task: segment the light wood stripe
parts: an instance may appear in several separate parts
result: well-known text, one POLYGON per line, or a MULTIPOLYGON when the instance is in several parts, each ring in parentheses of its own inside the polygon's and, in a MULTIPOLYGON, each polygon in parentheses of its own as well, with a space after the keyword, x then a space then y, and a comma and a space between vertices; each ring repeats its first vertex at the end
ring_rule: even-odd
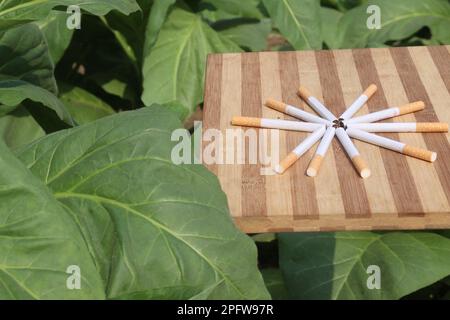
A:
MULTIPOLYGON (((290 174, 265 176, 266 187, 267 211, 267 216, 288 216, 292 217, 293 213, 292 199, 290 189, 290 174)), ((282 100, 280 77, 280 69, 277 51, 268 53, 260 54, 261 88, 261 94, 263 102, 270 98, 280 101, 282 100)), ((280 154, 275 155, 271 149, 271 157, 287 154, 286 141, 286 131, 280 129, 279 134, 279 150, 280 154)), ((268 107, 262 106, 262 113, 263 117, 273 119, 284 118, 283 114, 268 107)))
MULTIPOLYGON (((387 173, 389 183, 391 186, 391 190, 398 212, 403 215, 414 215, 421 214, 423 208, 408 161, 406 157, 388 150, 377 148, 379 149, 383 160, 383 164, 387 173)), ((385 88, 386 83, 390 83, 386 86, 392 85, 390 69, 377 69, 374 59, 369 50, 353 50, 353 54, 358 70, 363 87, 372 83, 377 84, 378 90, 368 103, 370 112, 378 111, 393 105, 397 105, 397 101, 388 98, 387 93, 390 93, 389 88, 385 88)), ((401 136, 395 132, 390 134, 382 134, 386 137, 397 140, 401 140, 401 136)), ((386 122, 393 122, 389 118, 386 122)))
MULTIPOLYGON (((318 218, 319 211, 316 198, 314 180, 307 178, 305 173, 307 166, 315 148, 304 154, 289 170, 291 191, 291 195, 293 202, 293 206, 294 218, 311 218, 315 219, 318 218)), ((299 85, 299 77, 297 72, 292 72, 292 70, 298 70, 297 61, 295 52, 280 52, 279 56, 282 97, 284 102, 296 106, 300 106, 300 98, 296 95, 299 85)), ((307 134, 299 132, 287 132, 286 137, 286 144, 288 153, 293 150, 299 143, 307 137, 307 134)))
MULTIPOLYGON (((241 114, 241 54, 224 54, 222 61, 221 108, 222 112, 220 128, 224 135, 227 129, 240 130, 241 128, 232 126, 230 122, 232 116, 241 114)), ((235 157, 237 145, 233 142, 234 146, 232 146, 230 141, 226 141, 226 136, 223 141, 225 142, 224 149, 224 155, 232 155, 236 164, 224 164, 218 166, 219 176, 229 177, 229 179, 224 179, 221 185, 225 193, 229 195, 228 199, 234 199, 228 203, 231 214, 236 217, 242 216, 242 210, 241 203, 242 201, 241 188, 236 188, 236 185, 242 185, 242 165, 238 165, 235 157)))
MULTIPOLYGON (((337 164, 337 169, 343 200, 346 216, 350 218, 367 217, 371 215, 367 194, 362 180, 355 171, 352 164, 335 138, 333 144, 333 149, 337 164), (354 201, 355 197, 359 201, 354 201)), ((341 91, 332 88, 340 87, 339 79, 337 72, 333 54, 331 51, 316 51, 316 57, 322 88, 327 88, 323 91, 324 101, 325 105, 329 108, 332 113, 340 115, 345 111, 345 103, 341 91)))
MULTIPOLYGON (((418 192, 422 207, 421 212, 412 214, 422 214, 426 212, 438 212, 443 210, 447 206, 446 202, 446 198, 440 185, 437 174, 432 164, 409 157, 405 157, 411 172, 414 182, 413 186, 418 192), (428 186, 425 188, 420 186, 428 186)), ((377 67, 379 74, 386 75, 382 84, 388 104, 395 105, 400 105, 409 102, 401 82, 399 75, 396 71, 396 66, 388 49, 377 50, 373 49, 372 55, 376 61, 377 67)), ((427 147, 422 135, 421 134, 399 133, 399 140, 410 146, 418 147, 426 149, 427 147)), ((417 113, 406 114, 398 117, 399 122, 417 122, 416 116, 417 113)), ((409 213, 400 211, 400 214, 410 215, 409 213)), ((413 196, 410 201, 413 201, 413 196)))
MULTIPOLYGON (((217 54, 210 54, 208 57, 208 66, 205 81, 205 95, 204 104, 208 106, 208 107, 204 109, 204 115, 203 130, 205 131, 209 129, 220 129, 220 122, 221 114, 220 116, 221 104, 221 91, 222 59, 223 55, 217 54)), ((217 164, 208 165, 208 169, 217 175, 218 173, 218 168, 217 164)))
MULTIPOLYGON (((318 174, 315 178, 305 178, 308 179, 313 179, 316 187, 316 197, 320 214, 320 215, 337 214, 344 212, 344 208, 336 166, 335 157, 331 147, 323 160, 322 165, 318 174)), ((323 101, 322 90, 319 76, 317 70, 315 55, 313 51, 297 52, 297 60, 300 83, 311 91, 315 97, 323 101)), ((315 113, 303 100, 301 105, 307 112, 315 113)))
MULTIPOLYGON (((261 88, 259 53, 246 53, 242 55, 241 67, 242 71, 242 87, 241 91, 242 105, 242 116, 261 117, 262 113, 261 88)), ((242 216, 265 216, 267 212, 266 209, 266 198, 260 196, 266 194, 265 189, 265 177, 260 174, 261 165, 259 163, 255 165, 248 164, 248 160, 242 169, 242 216)), ((245 142, 246 158, 248 159, 249 144, 245 142)))
MULTIPOLYGON (((393 213, 397 212, 396 206, 387 174, 379 148, 366 143, 354 140, 354 142, 361 154, 367 161, 372 173, 371 178, 363 180, 367 194, 372 214, 377 213, 393 213)), ((346 106, 350 106, 353 101, 371 84, 375 82, 370 79, 366 79, 366 73, 359 75, 355 64, 354 57, 351 50, 340 50, 334 52, 335 59, 341 86, 346 106)), ((368 108, 366 104, 358 114, 360 115, 368 113, 368 108)), ((376 92, 375 95, 379 95, 383 92, 376 92)))
MULTIPOLYGON (((416 113, 415 117, 418 121, 425 122, 440 122, 434 111, 432 104, 425 88, 418 74, 418 72, 410 55, 408 48, 392 48, 390 51, 394 61, 402 83, 409 100, 423 100, 425 104, 426 108, 421 112, 416 113)), ((439 156, 441 161, 437 161, 433 164, 448 200, 450 201, 450 161, 447 160, 450 158, 450 146, 445 134, 422 134, 428 150, 439 150, 439 156)))

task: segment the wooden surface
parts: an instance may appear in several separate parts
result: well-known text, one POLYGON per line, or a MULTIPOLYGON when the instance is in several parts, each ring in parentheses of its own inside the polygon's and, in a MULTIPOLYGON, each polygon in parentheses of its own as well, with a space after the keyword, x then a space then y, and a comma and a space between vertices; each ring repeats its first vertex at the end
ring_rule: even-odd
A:
MULTIPOLYGON (((430 149, 438 153, 438 160, 432 164, 358 141, 354 142, 372 171, 372 176, 364 180, 359 177, 336 138, 327 154, 317 177, 307 177, 305 172, 316 146, 306 154, 282 175, 260 175, 261 164, 227 165, 212 164, 207 167, 217 175, 228 198, 230 211, 238 227, 245 232, 365 230, 450 228, 450 134, 436 133, 401 133, 384 135, 414 146, 430 149)), ((293 119, 262 105, 267 98, 277 99, 313 112, 296 94, 299 84, 304 85, 336 115, 340 115, 369 84, 375 83, 379 89, 358 115, 422 99, 427 107, 423 111, 393 119, 404 122, 424 121, 431 122, 438 121, 450 123, 450 46, 430 47, 416 47, 319 51, 247 53, 239 54, 215 54, 208 57, 205 91, 204 118, 203 127, 220 129, 224 133, 226 128, 237 128, 230 125, 232 116, 245 116, 288 119, 293 119)), ((308 135, 304 133, 280 131, 280 160, 308 135)))

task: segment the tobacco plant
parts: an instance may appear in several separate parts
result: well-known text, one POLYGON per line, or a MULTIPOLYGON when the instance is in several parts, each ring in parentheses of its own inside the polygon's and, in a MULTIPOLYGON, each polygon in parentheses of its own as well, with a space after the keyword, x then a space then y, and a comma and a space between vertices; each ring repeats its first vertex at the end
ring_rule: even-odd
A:
POLYGON ((176 165, 171 162, 172 131, 185 125, 189 129, 193 113, 201 111, 206 56, 210 53, 271 50, 293 50, 440 44, 450 43, 450 2, 445 0, 326 0, 93 0, 88 2, 75 0, 1 0, 0 5, 0 191, 0 299, 263 299, 274 298, 363 299, 415 297, 450 298, 450 241, 448 232, 353 232, 244 235, 235 227, 229 215, 227 201, 216 177, 201 165, 176 165), (382 290, 366 290, 366 264, 375 260, 383 271, 382 290), (369 4, 379 5, 384 26, 378 30, 368 30, 366 9, 369 4), (81 23, 75 28, 69 27, 68 19, 76 19, 78 7, 81 23), (81 277, 73 283, 73 270, 81 277))

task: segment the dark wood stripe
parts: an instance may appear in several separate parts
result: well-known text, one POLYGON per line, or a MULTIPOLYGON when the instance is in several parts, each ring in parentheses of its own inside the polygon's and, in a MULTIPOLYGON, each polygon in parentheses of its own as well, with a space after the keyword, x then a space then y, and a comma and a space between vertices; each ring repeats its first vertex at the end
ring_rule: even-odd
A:
MULTIPOLYGON (((245 151, 246 163, 242 169, 242 216, 266 216, 267 214, 265 191, 265 177, 259 173, 262 165, 248 164, 248 159, 249 145, 247 140, 245 144, 245 151)), ((261 84, 259 53, 246 53, 242 55, 241 65, 242 79, 241 85, 242 89, 241 97, 242 101, 242 116, 262 117, 261 84)))
MULTIPOLYGON (((395 64, 408 98, 410 101, 423 100, 426 107, 423 111, 414 114, 418 122, 438 122, 439 120, 434 110, 431 102, 413 61, 410 55, 408 48, 391 48, 390 52, 394 60, 395 64)), ((438 176, 448 201, 450 202, 450 160, 450 146, 447 139, 444 134, 432 133, 434 134, 422 134, 428 149, 438 152, 438 160, 434 164, 438 176)), ((443 67, 438 65, 438 69, 443 67)))
MULTIPOLYGON (((290 175, 291 193, 293 204, 294 219, 317 219, 319 215, 319 210, 317 202, 314 180, 310 178, 306 177, 305 173, 310 159, 306 159, 306 154, 293 165, 288 169, 290 175)), ((299 87, 299 83, 298 67, 295 52, 279 52, 280 75, 282 95, 283 102, 300 107, 301 101, 296 93, 299 87)), ((299 132, 286 131, 286 144, 288 153, 292 150, 306 138, 307 134, 299 132)))
MULTIPOLYGON (((350 160, 336 138, 333 143, 333 151, 335 155, 335 159, 338 176, 340 184, 345 213, 347 218, 371 217, 370 207, 363 181, 355 170, 350 160)), ((346 108, 345 103, 341 89, 335 61, 332 51, 317 51, 315 55, 317 63, 324 100, 324 104, 336 115, 342 114, 346 108)))
MULTIPOLYGON (((395 204, 400 216, 406 215, 407 216, 411 215, 415 216, 419 215, 423 215, 423 209, 417 189, 409 166, 406 157, 402 155, 380 147, 381 154, 390 185, 395 204), (402 177, 400 180, 398 177, 402 177)), ((389 104, 385 96, 370 50, 364 49, 356 49, 352 52, 357 70, 363 90, 373 83, 379 87, 377 91, 368 102, 369 112, 379 111, 381 106, 388 106, 389 104)), ((392 139, 399 140, 399 134, 394 133, 382 135, 392 139)), ((391 122, 393 120, 386 120, 391 122)))
MULTIPOLYGON (((209 54, 207 60, 207 68, 205 80, 205 92, 203 118, 204 118, 203 125, 203 132, 209 129, 220 129, 220 118, 221 100, 222 68, 222 54, 209 54)), ((218 174, 218 164, 211 164, 206 167, 215 174, 218 174)))
POLYGON ((450 53, 447 48, 448 47, 442 46, 431 46, 427 48, 432 58, 447 89, 450 93, 450 53))

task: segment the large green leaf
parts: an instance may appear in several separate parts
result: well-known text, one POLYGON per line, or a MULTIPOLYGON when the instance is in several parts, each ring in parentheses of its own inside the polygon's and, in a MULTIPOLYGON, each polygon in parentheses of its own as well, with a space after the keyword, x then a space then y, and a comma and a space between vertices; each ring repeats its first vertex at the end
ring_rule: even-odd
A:
POLYGON ((56 64, 63 55, 71 40, 74 30, 67 28, 66 21, 68 17, 66 13, 58 11, 51 11, 49 15, 44 19, 40 20, 36 22, 44 34, 47 42, 52 60, 56 64))
POLYGON ((202 21, 200 17, 181 9, 176 8, 169 14, 168 18, 160 32, 158 39, 149 55, 144 58, 143 75, 144 79, 142 99, 146 106, 155 103, 164 103, 176 101, 187 107, 190 113, 202 101, 204 74, 207 54, 213 52, 241 51, 238 46, 231 41, 221 36, 202 21))
POLYGON ((0 81, 9 80, 20 80, 36 86, 38 86, 55 94, 57 90, 56 82, 53 76, 53 71, 54 67, 49 54, 47 45, 42 33, 36 25, 32 24, 28 24, 4 32, 0 32, 0 81))
POLYGON ((261 51, 267 48, 267 38, 272 29, 271 23, 271 19, 264 19, 257 23, 246 23, 233 26, 222 31, 220 31, 220 34, 225 37, 241 46, 241 47, 250 49, 252 51, 261 51))
POLYGON ((69 114, 62 103, 57 98, 54 94, 57 92, 56 82, 53 75, 53 66, 43 34, 36 25, 30 23, 0 33, 0 115, 6 113, 27 99, 40 103, 54 111, 58 117, 71 124, 72 120, 69 114))
POLYGON ((42 180, 70 213, 82 232, 106 287, 107 298, 191 298, 199 295, 210 298, 269 298, 257 267, 255 244, 250 239, 235 228, 228 213, 226 197, 220 188, 217 178, 203 167, 198 165, 175 165, 171 160, 171 150, 175 143, 170 141, 172 131, 181 125, 173 113, 161 107, 152 107, 110 116, 85 125, 46 136, 20 151, 19 156, 33 174, 42 180))
POLYGON ((61 92, 60 99, 63 102, 75 121, 79 124, 84 124, 98 119, 115 113, 114 109, 97 97, 82 88, 64 85, 60 87, 61 92))
POLYGON ((341 36, 337 27, 339 21, 343 15, 342 13, 336 10, 324 7, 321 7, 320 12, 321 17, 322 33, 323 42, 324 41, 328 48, 333 49, 340 47, 340 42, 341 36))
POLYGON ((29 172, 18 159, 14 157, 4 143, 0 140, 0 299, 98 299, 104 297, 103 285, 81 233, 72 217, 53 196, 46 186, 29 172), (70 290, 66 285, 69 275, 65 272, 71 264, 79 267, 81 272, 81 288, 70 290))
POLYGON ((295 49, 321 49, 322 47, 320 7, 320 0, 262 0, 275 25, 283 35, 295 49))
POLYGON ((4 116, 0 117, 0 136, 11 150, 25 145, 32 141, 45 135, 45 132, 23 106, 19 106, 18 108, 4 116))
MULTIPOLYGON (((0 82, 0 103, 4 105, 0 107, 0 115, 4 114, 1 110, 6 106, 5 111, 10 112, 12 107, 15 107, 27 99, 38 102, 51 109, 56 113, 59 118, 70 124, 73 124, 72 119, 65 107, 57 97, 50 92, 40 87, 18 80, 5 80, 0 82)), ((34 107, 41 107, 37 105, 34 107)))
POLYGON ((343 232, 341 233, 323 233, 279 234, 280 264, 290 294, 293 298, 310 299, 397 299, 450 275, 450 239, 441 236, 433 233, 405 232, 380 233, 366 232, 343 232), (368 289, 367 282, 370 275, 366 272, 371 265, 378 266, 380 270, 381 289, 368 289))
POLYGON ((254 18, 258 19, 262 18, 262 14, 259 9, 260 0, 243 0, 245 1, 239 0, 204 0, 203 3, 210 5, 219 10, 224 11, 236 16, 247 18, 254 18))
POLYGON ((148 16, 145 32, 145 40, 142 54, 143 58, 149 54, 151 49, 155 43, 162 26, 167 16, 169 10, 176 0, 164 0, 160 1, 154 1, 150 11, 149 18, 148 16))
POLYGON ((450 2, 443 0, 399 0, 395 1, 385 0, 370 0, 367 5, 362 5, 346 12, 339 23, 339 31, 342 36, 342 42, 341 47, 347 48, 371 46, 374 44, 384 43, 389 40, 398 40, 410 36, 420 29, 425 26, 430 26, 433 38, 444 43, 449 43, 450 17, 450 2), (379 6, 381 13, 381 29, 368 29, 366 22, 369 16, 366 12, 367 6, 371 4, 379 6))
POLYGON ((81 0, 8 0, 0 2, 0 30, 7 28, 13 25, 22 24, 30 21, 44 19, 52 9, 61 8, 61 7, 65 10, 67 6, 76 5, 90 13, 97 15, 104 15, 113 10, 117 10, 125 14, 129 14, 140 9, 135 0, 93 0, 89 1, 81 0))

